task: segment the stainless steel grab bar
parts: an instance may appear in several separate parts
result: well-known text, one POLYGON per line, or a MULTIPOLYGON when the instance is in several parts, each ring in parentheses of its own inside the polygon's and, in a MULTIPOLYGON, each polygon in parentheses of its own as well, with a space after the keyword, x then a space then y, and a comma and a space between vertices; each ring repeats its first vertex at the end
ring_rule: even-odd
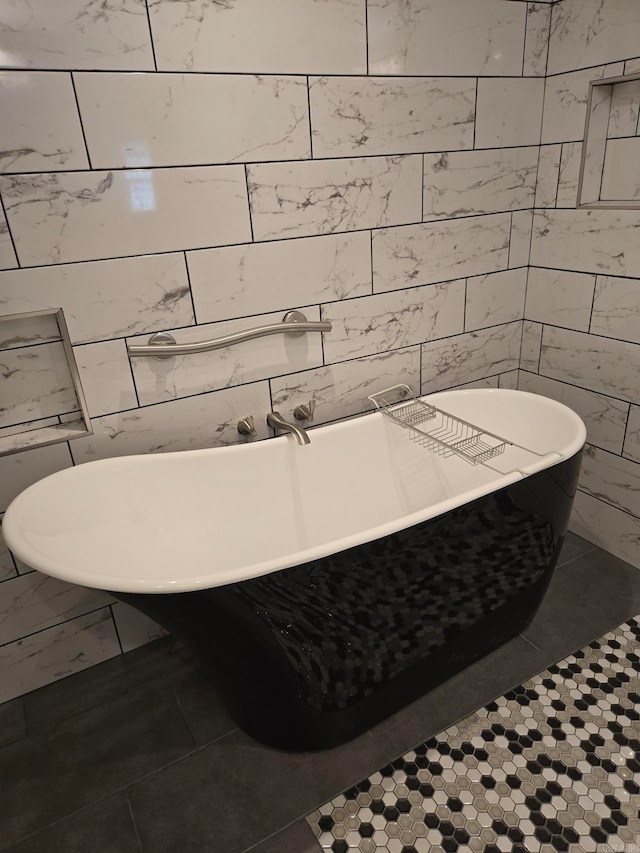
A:
POLYGON ((168 333, 156 333, 150 337, 148 344, 144 345, 128 345, 129 356, 151 356, 161 360, 178 355, 185 355, 209 351, 252 340, 260 337, 279 333, 283 333, 293 337, 298 337, 307 332, 320 332, 331 331, 333 324, 329 321, 308 321, 305 315, 297 311, 291 311, 286 313, 282 323, 261 326, 242 332, 233 333, 213 340, 180 344, 168 333))

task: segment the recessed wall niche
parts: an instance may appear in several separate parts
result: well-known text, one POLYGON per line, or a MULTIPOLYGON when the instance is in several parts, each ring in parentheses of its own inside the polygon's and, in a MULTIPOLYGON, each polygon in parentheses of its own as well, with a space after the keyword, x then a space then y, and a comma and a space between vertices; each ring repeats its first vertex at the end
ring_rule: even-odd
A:
POLYGON ((591 81, 588 96, 586 121, 578 188, 577 208, 640 209, 640 73, 591 81))
POLYGON ((18 452, 24 449, 51 444, 90 434, 92 430, 84 396, 62 309, 56 309, 0 316, 0 376, 2 380, 2 393, 0 397, 0 456, 18 452))

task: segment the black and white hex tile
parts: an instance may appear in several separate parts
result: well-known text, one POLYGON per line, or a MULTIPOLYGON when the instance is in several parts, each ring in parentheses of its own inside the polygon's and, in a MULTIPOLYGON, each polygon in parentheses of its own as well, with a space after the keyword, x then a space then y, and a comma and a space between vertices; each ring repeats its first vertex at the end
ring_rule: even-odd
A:
POLYGON ((520 853, 554 853, 558 851, 618 851, 640 853, 640 617, 636 617, 412 750, 310 814, 307 819, 322 849, 334 853, 454 853, 513 851, 520 853))

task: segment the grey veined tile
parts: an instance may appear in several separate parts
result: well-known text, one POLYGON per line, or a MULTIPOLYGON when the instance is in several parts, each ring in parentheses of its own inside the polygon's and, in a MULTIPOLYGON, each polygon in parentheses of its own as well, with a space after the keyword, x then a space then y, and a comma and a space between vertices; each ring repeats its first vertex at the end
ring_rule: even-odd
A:
POLYGON ((522 75, 526 8, 517 3, 507 5, 497 0, 485 0, 481 3, 471 0, 463 0, 455 5, 446 0, 409 0, 400 6, 387 0, 370 0, 368 6, 369 74, 474 76, 483 75, 522 75))
MULTIPOLYGON (((518 386, 520 390, 537 393, 563 403, 580 415, 587 428, 587 439, 589 443, 613 453, 621 453, 625 434, 629 405, 616 399, 562 382, 522 370, 520 376, 518 386)), ((631 418, 627 434, 627 442, 629 442, 631 418)), ((640 454, 636 461, 640 461, 640 454)))
POLYGON ((378 292, 399 289, 412 285, 420 285, 446 281, 468 276, 485 274, 507 268, 510 236, 510 214, 503 213, 484 216, 463 218, 443 223, 435 222, 379 230, 373 234, 373 268, 374 290, 378 292))
POLYGON ((514 322, 468 333, 443 340, 422 344, 422 393, 430 393, 518 368, 521 337, 521 322, 514 322))
POLYGON ((596 283, 593 307, 593 314, 590 331, 594 334, 640 343, 640 281, 603 276, 599 276, 596 283))
POLYGON ((296 77, 244 75, 79 73, 74 77, 92 168, 170 166, 304 159, 310 156, 306 77, 296 77))
POLYGON ((564 327, 586 332, 589 328, 595 283, 595 275, 530 267, 528 276, 525 312, 525 317, 530 320, 564 327))
POLYGON ((244 170, 241 165, 166 169, 138 169, 109 172, 78 172, 7 176, 0 180, 0 188, 20 263, 33 266, 189 249, 246 242, 251 239, 244 170))
POLYGON ((168 0, 148 0, 158 70, 166 70, 261 74, 339 74, 366 73, 366 16, 364 4, 357 0, 330 0, 320 3, 315 0, 273 0, 268 4, 257 4, 251 0, 236 0, 232 3, 200 3, 195 14, 187 13, 183 4, 168 0))
POLYGON ((538 148, 530 147, 499 150, 458 152, 446 150, 437 154, 424 154, 424 210, 423 219, 427 221, 479 214, 524 209, 533 206, 538 157, 538 148))
POLYGON ((114 4, 96 4, 91 0, 68 0, 63 4, 52 4, 47 0, 24 0, 18 5, 5 6, 0 17, 0 29, 3 47, 3 66, 19 68, 33 68, 154 70, 154 62, 145 3, 141 0, 122 0, 114 4))
POLYGON ((5 71, 0 73, 0 91, 3 119, 0 129, 0 173, 36 172, 69 169, 87 169, 89 165, 75 99, 71 75, 63 72, 17 72, 5 71))
POLYGON ((1 207, 0 209, 0 270, 11 269, 17 267, 17 260, 9 232, 5 216, 1 207))
POLYGON ((545 326, 543 336, 540 363, 540 373, 544 376, 573 384, 604 395, 614 395, 624 401, 636 402, 638 394, 637 376, 640 369, 640 345, 574 331, 545 326))
POLYGON ((310 236, 374 228, 419 221, 421 214, 421 182, 420 178, 422 159, 418 154, 406 156, 345 159, 306 162, 252 165, 248 167, 248 182, 254 237, 260 241, 278 238, 310 236))
POLYGON ((475 80, 450 78, 396 78, 392 77, 358 78, 320 77, 310 81, 311 120, 314 157, 416 153, 433 150, 456 150, 472 147, 475 115, 475 80))

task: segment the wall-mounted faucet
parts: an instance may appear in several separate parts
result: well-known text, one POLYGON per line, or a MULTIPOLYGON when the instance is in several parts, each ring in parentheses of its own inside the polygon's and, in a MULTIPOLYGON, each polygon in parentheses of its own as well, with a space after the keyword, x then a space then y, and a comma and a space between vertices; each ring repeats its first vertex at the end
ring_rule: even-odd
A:
POLYGON ((266 420, 268 426, 275 430, 282 430, 290 432, 295 436, 299 445, 306 445, 310 444, 310 439, 307 433, 303 428, 296 425, 285 420, 279 412, 272 412, 267 415, 266 420))

